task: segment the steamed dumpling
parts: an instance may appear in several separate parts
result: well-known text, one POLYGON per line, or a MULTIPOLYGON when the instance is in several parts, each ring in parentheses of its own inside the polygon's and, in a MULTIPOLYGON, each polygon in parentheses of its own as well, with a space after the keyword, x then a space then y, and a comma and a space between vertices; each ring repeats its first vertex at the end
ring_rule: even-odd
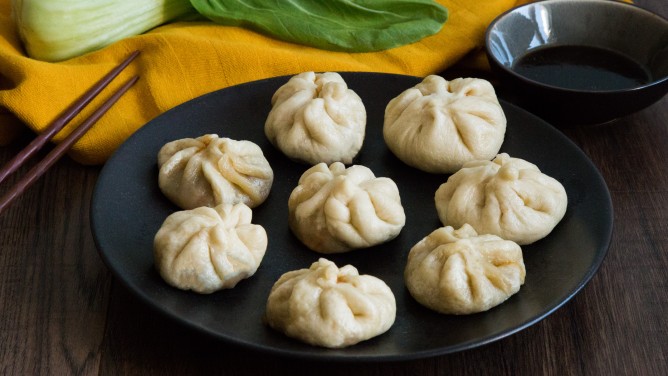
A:
POLYGON ((290 158, 313 165, 322 162, 329 164, 336 161, 350 164, 359 151, 363 143, 366 125, 366 111, 361 99, 354 91, 348 88, 346 83, 338 73, 332 72, 321 73, 305 72, 293 77, 275 92, 272 98, 272 107, 265 124, 265 133, 270 142, 290 158))
POLYGON ((568 201, 565 189, 559 181, 543 173, 533 164, 518 158, 513 158, 503 152, 492 161, 476 161, 468 163, 459 171, 449 177, 447 181, 439 187, 435 195, 435 202, 440 220, 445 225, 459 227, 466 223, 474 227, 478 233, 488 233, 497 235, 505 239, 514 241, 521 245, 530 244, 548 235, 561 220, 565 214, 568 201))
POLYGON ((330 261, 322 258, 307 268, 284 273, 273 286, 267 300, 265 320, 269 326, 291 337, 313 345, 331 348, 342 348, 379 335, 385 332, 393 325, 396 314, 396 300, 391 290, 381 279, 368 275, 359 275, 358 270, 350 264, 340 268, 330 261))
POLYGON ((324 163, 317 164, 306 171, 301 177, 297 186, 291 193, 288 203, 290 227, 295 235, 309 248, 320 253, 338 253, 372 246, 391 240, 399 234, 405 223, 406 219, 396 184, 391 179, 383 177, 377 178, 368 167, 356 165, 346 168, 342 163, 336 162, 328 166, 324 163))
POLYGON ((204 207, 176 212, 167 217, 154 238, 154 258, 157 269, 164 280, 169 284, 180 289, 194 291, 200 293, 211 293, 218 290, 232 288, 241 280, 252 276, 259 267, 267 248, 267 234, 262 226, 251 223, 252 211, 248 206, 241 204, 222 204, 214 208, 204 207))
POLYGON ((191 209, 203 206, 213 207, 222 203, 243 203, 252 208, 264 202, 270 192, 273 181, 273 171, 259 146, 249 141, 239 141, 226 138, 221 138, 214 134, 209 134, 196 138, 187 138, 173 141, 164 145, 158 153, 159 186, 164 195, 182 209, 191 209))
POLYGON ((449 226, 438 229, 417 243, 410 251, 404 274, 405 283, 411 295, 421 304, 435 311, 446 314, 469 314, 485 311, 502 303, 519 290, 525 279, 525 267, 520 246, 511 241, 505 240, 493 235, 478 235, 471 226, 465 225, 456 230, 449 226))
POLYGON ((394 155, 408 165, 430 173, 451 173, 459 169, 467 161, 493 158, 499 151, 504 140, 506 128, 506 118, 491 84, 486 80, 474 78, 460 78, 450 81, 436 75, 430 75, 414 87, 405 91, 388 103, 385 112, 383 131, 385 142, 394 155))

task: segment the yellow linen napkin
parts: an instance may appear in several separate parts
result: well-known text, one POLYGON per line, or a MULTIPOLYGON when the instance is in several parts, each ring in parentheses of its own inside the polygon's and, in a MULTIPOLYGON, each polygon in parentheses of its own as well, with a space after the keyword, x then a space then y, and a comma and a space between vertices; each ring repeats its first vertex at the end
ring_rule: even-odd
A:
MULTIPOLYGON (((439 33, 416 43, 381 52, 365 53, 350 53, 326 51, 280 41, 242 28, 222 26, 206 22, 181 22, 164 25, 144 34, 117 42, 101 50, 57 63, 44 62, 26 57, 11 17, 10 0, 0 0, 0 144, 8 144, 22 127, 26 126, 35 132, 40 132, 72 102, 96 81, 134 50, 140 50, 141 54, 110 86, 115 89, 133 74, 140 74, 140 80, 72 149, 70 156, 82 164, 101 164, 135 131, 154 117, 173 107, 203 94, 241 83, 276 76, 296 74, 305 71, 370 71, 424 76, 442 71, 483 46, 486 27, 498 15, 524 0, 437 0, 449 9, 449 18, 439 33)), ((112 90, 108 89, 56 137, 55 142, 59 141, 100 103, 112 90)))

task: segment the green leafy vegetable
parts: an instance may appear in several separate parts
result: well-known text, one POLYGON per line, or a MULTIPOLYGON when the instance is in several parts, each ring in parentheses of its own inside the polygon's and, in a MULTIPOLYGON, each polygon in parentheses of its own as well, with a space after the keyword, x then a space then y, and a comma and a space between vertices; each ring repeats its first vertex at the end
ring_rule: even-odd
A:
POLYGON ((447 9, 431 0, 229 0, 191 0, 193 7, 201 14, 219 24, 249 28, 282 40, 329 50, 355 52, 379 51, 411 43, 438 32, 448 17, 447 9))
POLYGON ((28 56, 44 61, 60 61, 102 48, 126 37, 140 34, 162 24, 199 14, 217 23, 249 28, 283 40, 329 50, 356 52, 378 51, 414 42, 439 31, 448 16, 447 9, 432 0, 12 0, 12 13, 28 56))

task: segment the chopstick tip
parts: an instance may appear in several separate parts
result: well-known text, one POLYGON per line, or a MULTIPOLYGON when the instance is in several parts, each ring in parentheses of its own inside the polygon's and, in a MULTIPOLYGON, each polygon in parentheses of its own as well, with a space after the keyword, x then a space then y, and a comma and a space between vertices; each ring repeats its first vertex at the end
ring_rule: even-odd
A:
POLYGON ((140 50, 135 50, 130 54, 126 60, 127 61, 129 62, 133 60, 140 54, 140 50))

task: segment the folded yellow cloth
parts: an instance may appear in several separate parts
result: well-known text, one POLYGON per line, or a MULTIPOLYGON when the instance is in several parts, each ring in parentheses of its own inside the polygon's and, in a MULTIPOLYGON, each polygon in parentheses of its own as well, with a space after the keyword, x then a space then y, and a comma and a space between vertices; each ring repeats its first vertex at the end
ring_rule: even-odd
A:
MULTIPOLYGON (((386 51, 369 53, 347 53, 326 51, 280 41, 242 28, 222 26, 204 22, 181 22, 164 25, 142 35, 125 39, 98 51, 57 63, 44 62, 26 57, 11 17, 10 0, 0 0, 0 144, 8 144, 22 127, 26 126, 39 133, 73 101, 101 77, 135 49, 142 53, 110 87, 118 87, 133 74, 139 74, 140 80, 72 149, 70 156, 82 164, 102 164, 123 141, 148 121, 172 107, 209 92, 241 83, 275 76, 290 75, 306 71, 366 71, 395 73, 421 76, 441 72, 483 46, 486 27, 497 16, 517 4, 518 0, 437 0, 449 9, 449 18, 440 32, 419 42, 386 51)), ((93 110, 86 110, 53 140, 57 142, 93 110)), ((92 108, 105 99, 103 95, 94 102, 92 108)))

